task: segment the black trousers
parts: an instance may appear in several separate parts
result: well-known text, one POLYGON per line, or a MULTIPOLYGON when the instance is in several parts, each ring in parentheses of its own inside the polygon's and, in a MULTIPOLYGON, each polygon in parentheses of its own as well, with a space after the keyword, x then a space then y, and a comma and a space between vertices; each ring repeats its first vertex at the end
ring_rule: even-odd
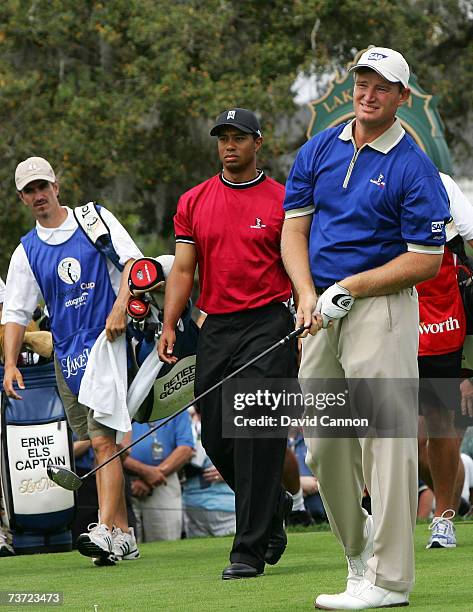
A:
MULTIPOLYGON (((235 493, 236 513, 236 532, 230 557, 230 562, 243 562, 262 570, 264 566, 264 557, 272 529, 280 522, 284 492, 281 486, 282 471, 287 441, 283 438, 222 438, 222 391, 221 387, 199 402, 202 428, 202 443, 212 462, 235 493)), ((200 394, 290 332, 294 327, 293 318, 285 305, 280 303, 274 303, 261 308, 228 314, 207 316, 199 337, 195 386, 195 395, 200 394)), ((239 377, 250 378, 288 378, 297 376, 295 340, 277 349, 242 372, 239 377)))

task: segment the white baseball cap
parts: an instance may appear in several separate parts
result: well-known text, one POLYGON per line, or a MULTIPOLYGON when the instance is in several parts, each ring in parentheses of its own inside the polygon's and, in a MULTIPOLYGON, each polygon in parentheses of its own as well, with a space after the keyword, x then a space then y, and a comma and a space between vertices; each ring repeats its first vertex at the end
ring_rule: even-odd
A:
POLYGON ((356 65, 349 69, 350 72, 362 67, 370 68, 376 72, 385 79, 391 82, 400 82, 404 87, 408 87, 409 76, 410 74, 409 67, 403 56, 398 52, 389 48, 377 47, 371 47, 361 55, 356 65))
POLYGON ((56 176, 50 164, 46 159, 39 157, 30 157, 18 164, 15 173, 15 182, 17 190, 20 191, 29 183, 36 180, 45 180, 52 183, 56 183, 56 176))

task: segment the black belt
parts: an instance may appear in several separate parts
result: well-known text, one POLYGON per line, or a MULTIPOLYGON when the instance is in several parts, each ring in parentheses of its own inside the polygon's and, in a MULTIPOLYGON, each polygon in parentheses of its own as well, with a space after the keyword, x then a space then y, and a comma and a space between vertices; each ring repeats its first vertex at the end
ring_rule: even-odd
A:
POLYGON ((315 286, 315 288, 317 295, 321 295, 329 288, 327 287, 323 288, 315 286))

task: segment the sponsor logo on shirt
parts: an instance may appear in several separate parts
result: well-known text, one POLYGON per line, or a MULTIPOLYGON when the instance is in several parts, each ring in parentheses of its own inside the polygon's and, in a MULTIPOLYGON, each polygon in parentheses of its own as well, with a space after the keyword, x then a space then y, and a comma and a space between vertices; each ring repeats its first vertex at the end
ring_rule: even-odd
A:
POLYGON ((72 257, 66 257, 59 262, 57 270, 60 279, 67 284, 71 285, 76 283, 80 279, 81 273, 81 269, 80 262, 76 259, 72 257))
POLYGON ((444 221, 433 221, 431 224, 431 229, 432 233, 441 233, 443 229, 444 225, 444 221))
POLYGON ((383 182, 384 176, 383 174, 380 174, 377 179, 370 179, 370 183, 372 183, 378 186, 379 187, 384 188, 385 186, 385 182, 383 182))
POLYGON ((87 300, 88 296, 88 292, 83 291, 78 297, 72 298, 68 300, 64 303, 66 308, 73 307, 76 309, 85 304, 87 300))
POLYGON ((73 356, 69 355, 61 360, 61 365, 62 369, 65 379, 68 379, 72 377, 77 375, 80 370, 85 370, 88 361, 89 353, 90 352, 88 348, 84 348, 82 352, 77 355, 73 356))
POLYGON ((91 290, 95 288, 95 282, 83 282, 79 285, 73 286, 75 287, 68 288, 62 291, 58 292, 59 299, 65 298, 69 296, 72 300, 73 297, 78 297, 83 291, 87 290, 91 290))
POLYGON ((251 229, 261 229, 266 228, 266 226, 262 221, 262 219, 258 218, 255 219, 255 224, 250 226, 251 229))
POLYGON ((459 321, 457 319, 450 316, 447 320, 442 322, 436 323, 429 323, 419 322, 419 330, 420 334, 435 334, 454 331, 460 329, 459 321))

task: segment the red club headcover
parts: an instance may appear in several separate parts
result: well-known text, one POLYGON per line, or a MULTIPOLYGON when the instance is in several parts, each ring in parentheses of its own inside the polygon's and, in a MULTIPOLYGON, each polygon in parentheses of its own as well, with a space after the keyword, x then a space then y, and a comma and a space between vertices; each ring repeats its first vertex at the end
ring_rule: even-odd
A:
POLYGON ((133 297, 128 301, 127 310, 128 315, 135 321, 140 321, 144 319, 149 314, 150 310, 150 304, 145 300, 135 297, 133 297))
POLYGON ((154 259, 145 257, 135 261, 130 268, 128 282, 130 292, 134 295, 137 296, 147 292, 155 290, 165 282, 165 278, 162 265, 154 259))

